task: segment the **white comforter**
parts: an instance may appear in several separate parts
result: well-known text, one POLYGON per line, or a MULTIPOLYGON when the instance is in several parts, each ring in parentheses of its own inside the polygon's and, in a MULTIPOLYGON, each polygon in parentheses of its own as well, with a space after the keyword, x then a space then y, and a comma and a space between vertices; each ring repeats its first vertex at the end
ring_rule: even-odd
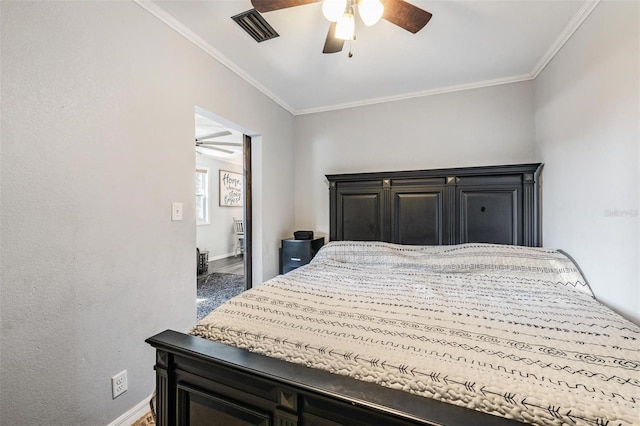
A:
POLYGON ((549 249, 479 244, 452 246, 405 246, 373 242, 333 242, 324 247, 310 264, 273 279, 230 300, 197 324, 190 333, 248 350, 413 393, 492 414, 538 424, 601 425, 640 424, 640 328, 597 302, 574 264, 562 254, 549 249))

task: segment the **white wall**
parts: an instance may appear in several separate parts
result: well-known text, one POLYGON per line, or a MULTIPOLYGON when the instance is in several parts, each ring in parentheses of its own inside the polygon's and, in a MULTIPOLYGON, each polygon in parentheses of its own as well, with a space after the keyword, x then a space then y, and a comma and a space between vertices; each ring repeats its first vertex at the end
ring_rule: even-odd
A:
POLYGON ((525 163, 534 162, 533 82, 517 83, 451 93, 329 112, 298 116, 296 122, 295 168, 296 228, 314 230, 319 235, 329 235, 329 194, 325 174, 358 172, 366 172, 525 163))
POLYGON ((276 274, 279 239, 289 234, 293 220, 293 116, 133 2, 1 2, 1 105, 2 111, 0 185, 0 308, 1 314, 0 423, 8 425, 96 425, 109 423, 150 395, 154 388, 154 352, 143 340, 164 329, 187 330, 196 320, 194 250, 196 244, 194 210, 194 106, 199 106, 254 132, 254 213, 260 216, 255 224, 255 282, 276 274), (126 368, 129 374, 129 391, 112 401, 109 377, 126 368), (170 222, 170 206, 173 201, 184 202, 184 222, 170 222))
POLYGON ((639 5, 638 1, 602 1, 568 42, 535 81, 535 116, 538 158, 545 163, 543 174, 543 237, 545 245, 564 249, 572 255, 582 268, 598 299, 640 322, 639 225, 639 124, 640 120, 639 97, 640 62, 639 5))
POLYGON ((208 177, 209 195, 208 203, 209 215, 209 224, 198 224, 196 227, 196 243, 198 248, 209 250, 209 260, 220 259, 234 254, 234 246, 236 239, 233 230, 233 218, 243 219, 243 207, 221 207, 219 204, 219 171, 222 170, 230 171, 243 174, 243 166, 216 159, 208 156, 196 154, 196 165, 209 169, 208 177))

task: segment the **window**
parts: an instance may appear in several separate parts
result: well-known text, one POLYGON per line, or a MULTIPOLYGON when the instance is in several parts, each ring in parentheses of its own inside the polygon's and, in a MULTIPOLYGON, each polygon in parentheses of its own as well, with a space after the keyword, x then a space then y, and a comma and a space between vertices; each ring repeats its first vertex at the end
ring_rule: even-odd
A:
POLYGON ((195 187, 196 199, 196 221, 198 225, 203 224, 209 224, 209 212, 208 205, 209 193, 208 176, 209 170, 205 168, 196 168, 196 175, 195 187))

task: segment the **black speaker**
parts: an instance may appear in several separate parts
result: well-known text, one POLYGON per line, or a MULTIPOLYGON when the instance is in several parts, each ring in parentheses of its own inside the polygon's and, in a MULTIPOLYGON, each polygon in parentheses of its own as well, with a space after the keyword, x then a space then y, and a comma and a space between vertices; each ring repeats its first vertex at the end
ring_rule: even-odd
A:
POLYGON ((313 231, 295 231, 294 234, 294 238, 297 240, 312 240, 314 236, 314 235, 313 231))

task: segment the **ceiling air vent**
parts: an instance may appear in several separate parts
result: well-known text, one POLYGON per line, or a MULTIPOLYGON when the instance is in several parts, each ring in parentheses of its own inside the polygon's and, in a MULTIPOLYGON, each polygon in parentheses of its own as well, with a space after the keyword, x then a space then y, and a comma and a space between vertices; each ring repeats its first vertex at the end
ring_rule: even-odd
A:
POLYGON ((280 36, 255 9, 252 9, 234 16, 231 18, 253 38, 258 42, 262 42, 280 36))

